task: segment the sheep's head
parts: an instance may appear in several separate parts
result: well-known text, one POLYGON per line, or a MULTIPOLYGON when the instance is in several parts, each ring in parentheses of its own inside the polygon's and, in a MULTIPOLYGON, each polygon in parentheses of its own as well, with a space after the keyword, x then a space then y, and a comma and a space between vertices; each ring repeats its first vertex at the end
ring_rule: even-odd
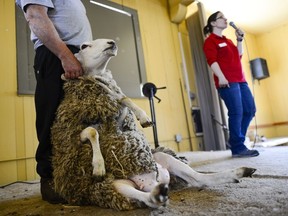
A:
POLYGON ((86 42, 81 45, 79 53, 76 53, 75 56, 79 61, 81 63, 84 70, 84 76, 88 76, 99 75, 103 74, 106 70, 106 67, 108 63, 111 58, 112 57, 117 55, 117 51, 118 49, 114 41, 110 39, 97 39, 95 40, 90 42, 86 42))

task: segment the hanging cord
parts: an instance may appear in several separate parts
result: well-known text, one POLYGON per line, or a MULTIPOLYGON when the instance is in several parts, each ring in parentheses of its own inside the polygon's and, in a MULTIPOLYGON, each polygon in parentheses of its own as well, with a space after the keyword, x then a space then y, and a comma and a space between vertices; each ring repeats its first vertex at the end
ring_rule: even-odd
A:
POLYGON ((223 128, 222 129, 228 132, 229 132, 229 130, 227 126, 228 125, 226 125, 222 123, 218 120, 217 120, 213 114, 211 114, 212 119, 219 125, 223 128))
POLYGON ((222 123, 218 120, 216 118, 212 113, 211 115, 212 119, 216 124, 221 125, 219 126, 223 129, 224 133, 225 140, 225 144, 227 148, 231 149, 231 147, 228 141, 229 133, 229 129, 226 124, 222 123))
MULTIPOLYGON (((252 92, 254 99, 255 102, 255 90, 254 86, 255 87, 254 83, 255 81, 252 75, 251 66, 250 62, 251 60, 250 58, 248 46, 246 40, 244 36, 243 40, 244 38, 244 43, 246 48, 248 60, 249 62, 250 72, 252 80, 252 92)), ((256 131, 253 143, 252 148, 254 148, 257 140, 258 134, 258 127, 256 113, 254 117, 255 127, 255 131, 256 131)))
POLYGON ((35 182, 20 181, 17 181, 10 183, 6 185, 0 186, 0 189, 3 189, 9 186, 15 184, 19 184, 17 183, 22 184, 39 184, 40 182, 39 181, 35 182))

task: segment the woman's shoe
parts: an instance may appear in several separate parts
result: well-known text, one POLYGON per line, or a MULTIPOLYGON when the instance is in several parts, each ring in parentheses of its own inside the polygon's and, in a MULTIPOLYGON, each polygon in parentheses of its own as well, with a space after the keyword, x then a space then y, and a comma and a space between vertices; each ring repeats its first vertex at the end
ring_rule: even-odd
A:
POLYGON ((244 151, 234 154, 232 154, 232 157, 236 158, 251 157, 255 157, 259 155, 259 152, 257 150, 253 150, 245 149, 244 151))

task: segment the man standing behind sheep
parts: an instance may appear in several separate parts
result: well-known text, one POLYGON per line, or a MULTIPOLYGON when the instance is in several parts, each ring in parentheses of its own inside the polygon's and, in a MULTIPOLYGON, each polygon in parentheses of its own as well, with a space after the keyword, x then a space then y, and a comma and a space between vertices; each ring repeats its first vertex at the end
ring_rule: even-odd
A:
POLYGON ((83 42, 92 40, 92 33, 90 24, 86 15, 86 11, 84 6, 80 0, 16 0, 16 4, 22 9, 31 31, 31 39, 34 44, 34 48, 36 52, 34 63, 35 74, 37 82, 35 94, 36 124, 37 135, 39 143, 36 154, 37 168, 37 172, 41 178, 41 189, 42 199, 51 203, 60 203, 66 202, 54 191, 53 176, 53 171, 51 162, 52 148, 50 137, 50 129, 53 123, 55 117, 55 113, 60 102, 63 97, 63 83, 61 79, 61 74, 65 74, 66 79, 75 79, 83 74, 83 69, 78 61, 73 54, 79 51, 79 47, 83 42))

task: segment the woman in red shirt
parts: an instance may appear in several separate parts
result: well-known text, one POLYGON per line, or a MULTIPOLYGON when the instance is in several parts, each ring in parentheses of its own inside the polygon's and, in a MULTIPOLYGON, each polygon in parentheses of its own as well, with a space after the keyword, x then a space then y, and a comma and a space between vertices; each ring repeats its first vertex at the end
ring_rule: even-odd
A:
POLYGON ((244 35, 243 31, 238 28, 235 32, 237 39, 237 46, 235 46, 231 40, 222 35, 223 30, 227 28, 227 20, 221 11, 217 11, 208 18, 207 25, 203 28, 204 33, 207 37, 204 43, 203 49, 206 56, 207 61, 213 72, 215 85, 228 110, 229 123, 229 142, 232 153, 232 157, 249 157, 258 156, 259 152, 256 150, 249 150, 244 144, 246 132, 251 121, 255 115, 256 109, 254 100, 245 78, 241 63, 241 58, 243 53, 242 46, 242 42, 244 35))

